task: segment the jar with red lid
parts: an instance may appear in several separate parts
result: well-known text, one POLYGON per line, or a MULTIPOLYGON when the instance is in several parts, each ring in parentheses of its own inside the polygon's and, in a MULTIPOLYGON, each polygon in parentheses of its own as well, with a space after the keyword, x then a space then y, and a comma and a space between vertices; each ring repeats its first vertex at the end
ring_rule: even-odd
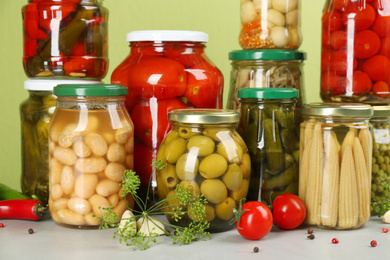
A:
POLYGON ((107 30, 108 10, 102 6, 101 1, 97 0, 28 0, 28 4, 22 7, 23 26, 24 38, 23 37, 24 49, 23 64, 25 72, 28 77, 76 78, 101 79, 106 75, 108 63, 107 30))
POLYGON ((222 108, 223 92, 223 76, 219 69, 210 61, 205 52, 205 44, 208 40, 208 36, 205 32, 161 30, 159 31, 138 31, 130 32, 127 36, 127 40, 130 44, 130 53, 125 59, 113 72, 111 78, 112 84, 120 84, 128 87, 129 93, 126 98, 126 105, 134 123, 135 131, 135 151, 134 166, 141 179, 140 193, 146 193, 149 180, 151 180, 150 195, 150 203, 152 204, 159 200, 157 193, 155 171, 151 166, 152 162, 157 156, 157 151, 163 139, 172 128, 168 120, 168 112, 175 109, 194 108, 222 108))
POLYGON ((321 97, 323 101, 332 102, 362 102, 374 105, 385 104, 390 104, 390 90, 389 86, 390 80, 389 74, 390 66, 390 2, 382 0, 327 0, 323 11, 322 22, 321 91, 321 97))

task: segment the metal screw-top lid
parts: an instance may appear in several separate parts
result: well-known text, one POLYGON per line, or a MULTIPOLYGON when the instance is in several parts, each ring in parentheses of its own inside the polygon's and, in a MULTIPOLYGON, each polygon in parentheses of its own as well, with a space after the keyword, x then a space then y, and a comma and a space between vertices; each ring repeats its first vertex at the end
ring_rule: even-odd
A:
POLYGON ((390 106, 373 106, 373 108, 374 112, 373 117, 389 117, 390 115, 390 106))
POLYGON ((299 96, 299 92, 297 89, 289 88, 243 88, 238 90, 238 97, 244 99, 287 99, 298 98, 299 96))
POLYGON ((128 91, 126 87, 121 85, 107 84, 91 84, 93 85, 80 84, 64 85, 59 85, 54 88, 54 95, 61 96, 123 96, 127 95, 128 91))
POLYGON ((177 122, 181 123, 200 124, 211 124, 232 123, 237 123, 239 120, 239 113, 233 110, 217 109, 177 109, 168 113, 168 120, 177 122))
POLYGON ((369 105, 357 103, 330 103, 324 102, 326 103, 315 103, 307 104, 303 105, 301 112, 303 115, 322 116, 330 116, 351 117, 371 117, 373 114, 373 108, 369 105))

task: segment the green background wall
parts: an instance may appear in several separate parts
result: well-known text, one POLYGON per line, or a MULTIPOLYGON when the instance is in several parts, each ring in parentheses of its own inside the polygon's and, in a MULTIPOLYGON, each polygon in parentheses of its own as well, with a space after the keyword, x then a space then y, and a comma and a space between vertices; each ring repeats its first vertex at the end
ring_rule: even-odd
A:
MULTIPOLYGON (((109 24, 109 56, 110 62, 108 75, 102 80, 106 83, 110 83, 111 73, 128 53, 129 49, 126 39, 126 35, 129 31, 160 29, 190 30, 203 31, 209 34, 209 40, 207 44, 206 53, 222 72, 225 78, 224 98, 225 106, 229 90, 230 72, 231 65, 227 54, 233 50, 240 49, 238 42, 238 36, 240 28, 240 0, 106 0, 102 3, 110 11, 109 24)), ((0 182, 20 190, 21 154, 19 104, 28 97, 28 93, 23 87, 23 82, 27 79, 22 66, 23 45, 22 36, 22 22, 21 9, 23 5, 27 4, 28 0, 0 0, 0 111, 1 115, 0 128, 0 182)), ((299 49, 307 53, 304 69, 304 82, 306 90, 306 98, 308 102, 320 101, 319 94, 320 61, 321 17, 322 10, 325 0, 301 0, 302 4, 301 19, 302 23, 303 43, 299 49)))

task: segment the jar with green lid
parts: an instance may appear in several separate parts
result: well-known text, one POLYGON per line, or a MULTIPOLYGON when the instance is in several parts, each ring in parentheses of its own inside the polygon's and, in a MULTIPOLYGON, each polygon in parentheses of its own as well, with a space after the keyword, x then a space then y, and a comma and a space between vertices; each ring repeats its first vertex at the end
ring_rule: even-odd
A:
POLYGON ((132 208, 135 200, 130 196, 122 196, 123 191, 120 185, 124 171, 133 169, 134 143, 134 129, 133 124, 124 104, 127 88, 120 85, 96 84, 92 85, 80 84, 77 85, 60 85, 54 88, 54 93, 57 97, 57 106, 49 125, 48 131, 50 152, 49 161, 50 168, 49 181, 49 207, 51 216, 56 223, 64 226, 81 228, 96 227, 100 225, 100 217, 104 211, 100 209, 110 207, 120 217, 128 207, 132 208))
POLYGON ((370 121, 373 128, 373 147, 372 170, 371 197, 371 215, 380 217, 390 210, 388 203, 390 199, 390 152, 390 106, 373 106, 374 114, 370 121))
MULTIPOLYGON (((237 208, 240 200, 246 198, 249 185, 251 164, 246 145, 235 129, 239 119, 239 114, 231 110, 207 109, 181 109, 168 112, 168 119, 172 125, 172 130, 164 139, 158 151, 157 158, 162 160, 165 164, 165 168, 156 172, 158 193, 161 200, 173 196, 178 185, 188 188, 196 195, 203 195, 208 202, 205 206, 206 215, 203 220, 207 220, 210 224, 209 231, 214 232, 228 230, 234 226, 228 223, 234 218, 233 208, 237 208)), ((182 226, 188 226, 192 219, 191 208, 188 208, 188 213, 181 216, 177 223, 171 214, 166 213, 169 222, 182 226)), ((170 201, 165 211, 172 212, 175 208, 174 202, 170 201)))
POLYGON ((299 196, 305 203, 307 212, 306 219, 307 224, 330 229, 355 229, 364 225, 370 218, 371 175, 372 155, 372 127, 369 120, 373 113, 373 108, 369 105, 353 103, 313 103, 303 106, 302 111, 304 119, 300 128, 300 157, 299 184, 299 196))
POLYGON ((305 93, 303 85, 303 62, 306 58, 306 54, 304 52, 289 50, 237 50, 229 53, 229 58, 232 62, 232 66, 230 82, 230 91, 227 104, 227 108, 235 110, 238 112, 240 111, 240 104, 239 99, 237 96, 237 91, 242 88, 294 88, 299 90, 299 97, 297 107, 300 108, 301 104, 305 103, 305 93))
MULTIPOLYGON (((24 82, 24 87, 29 93, 28 98, 20 104, 21 129, 22 159, 21 188, 22 192, 31 196, 35 195, 44 203, 48 203, 49 191, 49 185, 48 181, 49 169, 49 164, 48 125, 56 106, 56 100, 53 94, 53 89, 57 84, 70 83, 76 84, 81 82, 76 80, 49 80, 29 79, 24 82)), ((92 83, 97 83, 100 81, 85 81, 85 84, 92 83)))
POLYGON ((252 164, 251 171, 251 180, 247 197, 247 201, 260 201, 271 207, 274 199, 279 195, 283 193, 291 193, 297 195, 298 191, 299 149, 299 133, 296 121, 296 112, 295 108, 299 94, 298 90, 290 88, 265 89, 253 88, 243 88, 238 91, 238 96, 241 100, 241 113, 238 131, 243 138, 248 148, 252 164))

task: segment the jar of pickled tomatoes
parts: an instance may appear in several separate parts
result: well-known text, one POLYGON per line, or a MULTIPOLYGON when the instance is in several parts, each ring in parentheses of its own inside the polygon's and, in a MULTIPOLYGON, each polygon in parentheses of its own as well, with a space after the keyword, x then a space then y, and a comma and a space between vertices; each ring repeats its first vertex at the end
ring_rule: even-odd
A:
POLYGON ((241 7, 241 31, 239 37, 239 43, 243 49, 298 49, 302 42, 302 38, 300 24, 300 0, 241 0, 240 9, 241 7))
POLYGON ((23 65, 27 77, 83 78, 92 79, 101 79, 106 75, 108 64, 107 30, 108 10, 102 6, 101 1, 97 0, 29 0, 27 5, 22 8, 24 39, 23 37, 24 47, 23 65))
POLYGON ((158 201, 157 185, 155 171, 152 166, 152 162, 157 156, 157 151, 164 137, 172 129, 168 119, 168 112, 174 109, 195 108, 222 108, 223 76, 219 69, 210 61, 205 52, 205 44, 208 40, 208 36, 205 32, 189 31, 138 31, 130 32, 127 36, 127 40, 130 44, 130 53, 120 65, 112 72, 111 84, 121 84, 127 86, 129 90, 126 100, 126 106, 134 123, 135 129, 135 170, 140 177, 141 181, 140 193, 147 193, 149 180, 151 180, 149 191, 150 198, 148 203, 153 204, 158 201))
POLYGON ((323 101, 356 102, 362 102, 374 105, 384 105, 390 103, 390 75, 388 72, 390 68, 390 2, 382 0, 327 0, 323 11, 322 22, 321 86, 321 97, 323 101))
POLYGON ((82 84, 74 85, 68 84, 54 87, 54 93, 57 97, 57 106, 48 128, 49 144, 49 203, 50 215, 56 223, 64 226, 82 228, 98 227, 101 222, 100 216, 104 213, 104 208, 112 207, 112 209, 120 217, 128 207, 132 208, 135 200, 130 196, 122 197, 123 191, 120 184, 125 171, 133 169, 134 128, 130 117, 124 105, 125 96, 128 90, 124 86, 118 85, 95 84, 89 85, 82 84))

